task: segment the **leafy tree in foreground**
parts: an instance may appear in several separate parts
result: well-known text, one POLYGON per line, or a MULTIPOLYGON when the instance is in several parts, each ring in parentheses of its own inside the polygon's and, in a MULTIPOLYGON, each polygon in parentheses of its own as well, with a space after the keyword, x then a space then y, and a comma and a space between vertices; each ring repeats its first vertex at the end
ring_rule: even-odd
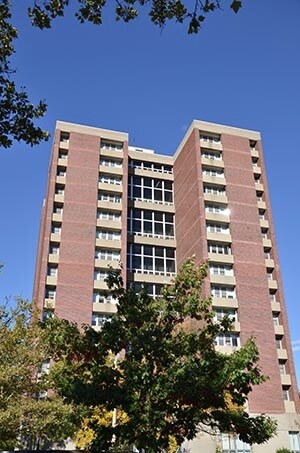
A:
MULTIPOLYGON (((36 107, 30 102, 25 89, 18 90, 12 77, 15 72, 10 63, 10 58, 14 52, 13 42, 18 36, 18 31, 11 23, 11 6, 14 0, 0 0, 0 146, 7 148, 12 146, 13 140, 23 141, 27 144, 34 145, 48 139, 49 134, 35 125, 35 120, 42 117, 46 111, 46 104, 42 100, 36 107)), ((188 33, 197 33, 207 14, 221 8, 226 2, 222 0, 195 0, 191 2, 184 0, 115 0, 115 19, 128 22, 136 18, 142 10, 146 10, 152 22, 162 28, 170 20, 174 20, 180 23, 188 22, 188 33)), ((33 25, 41 29, 50 28, 53 20, 64 15, 65 9, 72 3, 68 0, 28 0, 28 15, 33 25)), ((76 16, 81 23, 88 21, 98 25, 102 23, 102 11, 107 5, 106 0, 78 0, 78 9, 76 16)), ((243 2, 234 0, 229 3, 232 10, 237 13, 243 2)))
POLYGON ((0 450, 7 450, 25 446, 33 448, 46 446, 54 442, 61 442, 74 432, 73 414, 72 407, 64 404, 63 399, 56 397, 39 399, 35 397, 46 390, 47 384, 43 382, 43 375, 38 372, 45 357, 45 350, 41 341, 40 328, 38 322, 30 322, 32 305, 25 301, 19 300, 15 308, 9 308, 5 306, 0 307, 0 450))
POLYGON ((214 322, 210 298, 202 298, 202 284, 206 274, 206 265, 195 266, 193 258, 185 263, 171 286, 165 288, 161 299, 155 300, 148 296, 145 288, 137 296, 133 290, 125 290, 119 273, 111 273, 107 281, 114 297, 119 299, 118 313, 98 332, 87 326, 81 331, 73 324, 57 319, 50 320, 45 327, 45 337, 49 342, 49 348, 57 362, 51 373, 53 381, 60 394, 72 403, 85 406, 87 411, 98 407, 121 412, 127 416, 114 427, 106 423, 91 423, 94 435, 89 448, 93 450, 105 450, 111 448, 113 438, 115 446, 132 444, 149 452, 167 451, 173 438, 179 446, 185 439, 193 439, 199 431, 237 433, 243 441, 250 443, 263 443, 273 435, 276 429, 275 424, 266 416, 251 417, 244 409, 247 397, 253 386, 264 382, 266 378, 261 375, 258 363, 258 350, 252 338, 241 349, 227 355, 217 352, 214 345, 215 336, 230 329, 230 319, 225 319, 219 323, 214 322), (113 367, 111 357, 115 357, 113 367))

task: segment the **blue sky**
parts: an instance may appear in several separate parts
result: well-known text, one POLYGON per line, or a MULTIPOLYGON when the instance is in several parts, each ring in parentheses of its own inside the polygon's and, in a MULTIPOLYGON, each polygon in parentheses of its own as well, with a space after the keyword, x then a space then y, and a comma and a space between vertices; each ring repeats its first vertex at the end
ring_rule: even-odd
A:
MULTIPOLYGON (((298 138, 300 113, 300 29, 299 24, 300 2, 296 0, 285 1, 285 10, 280 0, 268 0, 257 2, 245 0, 243 8, 237 16, 229 11, 219 11, 208 17, 199 35, 187 36, 185 26, 170 24, 161 31, 149 22, 144 15, 131 24, 114 23, 111 10, 106 12, 103 26, 81 25, 68 13, 65 18, 57 21, 51 30, 41 31, 32 28, 20 4, 14 11, 14 20, 19 29, 14 65, 17 69, 17 82, 27 88, 33 101, 45 98, 48 104, 48 113, 40 124, 52 133, 56 119, 129 132, 131 144, 154 149, 160 153, 172 154, 193 118, 262 131, 262 135, 282 272, 299 383, 300 375, 300 312, 298 280, 300 248, 299 233, 299 196, 298 171, 300 164, 299 142, 298 138)), ((0 221, 0 260, 5 266, 0 275, 0 300, 19 295, 31 299, 41 206, 45 191, 51 142, 32 148, 17 144, 10 150, 0 149, 0 175, 2 210, 0 221)))

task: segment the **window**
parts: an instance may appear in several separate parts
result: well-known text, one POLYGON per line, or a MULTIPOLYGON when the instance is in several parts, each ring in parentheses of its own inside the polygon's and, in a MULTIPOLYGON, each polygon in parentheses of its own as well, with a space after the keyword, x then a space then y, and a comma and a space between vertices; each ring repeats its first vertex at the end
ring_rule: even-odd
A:
POLYGON ((118 168, 122 168, 122 160, 118 159, 113 159, 101 158, 100 161, 100 165, 110 167, 118 168))
POLYGON ((57 176, 64 177, 66 176, 66 168, 64 167, 58 167, 57 170, 57 176))
POLYGON ((173 204, 173 183, 170 181, 153 178, 144 177, 132 175, 129 177, 129 181, 128 194, 129 198, 134 199, 155 203, 166 204, 173 204))
POLYGON ((99 191, 98 196, 98 200, 101 201, 112 202, 117 203, 121 203, 121 196, 116 194, 111 193, 107 193, 99 191))
POLYGON ((220 151, 214 151, 209 149, 203 148, 201 148, 201 156, 208 159, 217 160, 222 160, 222 157, 220 151))
POLYGON ((69 140, 70 134, 67 132, 62 131, 60 134, 60 141, 64 143, 69 143, 69 140))
POLYGON ((277 290, 270 290, 269 293, 270 301, 272 302, 276 302, 276 296, 277 290))
POLYGON ((46 287, 45 292, 45 298, 48 299, 53 299, 51 300, 55 299, 56 293, 56 288, 54 287, 46 287))
POLYGON ((120 251, 107 249, 97 249, 95 254, 95 258, 98 259, 112 261, 119 261, 120 259, 120 251))
POLYGON ((200 133, 200 140, 201 142, 216 143, 220 143, 220 135, 216 134, 206 133, 200 133))
POLYGON ((105 291, 99 291, 93 293, 93 302, 96 303, 100 303, 115 304, 117 303, 117 299, 113 298, 113 296, 107 292, 105 291))
POLYGON ((222 434, 222 452, 225 453, 251 453, 251 447, 248 443, 243 442, 237 437, 227 434, 222 434))
POLYGON ((279 360, 279 368, 280 374, 286 374, 286 361, 284 360, 279 360))
POLYGON ((102 313, 93 313, 92 316, 92 326, 101 327, 107 322, 109 322, 111 319, 111 315, 106 314, 102 313))
POLYGON ((205 183, 204 188, 204 193, 219 195, 223 196, 224 194, 225 196, 225 187, 220 186, 206 185, 205 183))
POLYGON ((272 312, 272 316, 273 322, 274 325, 278 325, 280 324, 279 321, 279 317, 280 313, 278 312, 272 312))
POLYGON ((224 170, 220 168, 218 168, 202 166, 202 168, 203 174, 208 176, 215 177, 219 177, 223 178, 224 176, 224 170))
POLYGON ((49 253, 54 255, 58 255, 59 253, 59 244, 54 243, 50 243, 49 249, 49 253))
POLYGON ((264 248, 264 255, 265 259, 271 259, 271 249, 269 248, 264 248))
POLYGON ((229 332, 231 333, 220 333, 215 339, 215 345, 218 346, 240 347, 240 339, 238 334, 233 333, 229 332))
POLYGON ((123 143, 121 142, 112 141, 108 140, 101 140, 101 146, 100 144, 101 149, 107 149, 115 151, 121 151, 123 148, 123 143))
POLYGON ((107 270, 97 269, 94 272, 94 280, 103 281, 108 277, 108 272, 107 270))
POLYGON ((50 309, 44 309, 42 315, 42 321, 45 322, 49 319, 54 317, 54 311, 50 309))
POLYGON ((62 214, 63 212, 63 204, 61 203, 54 203, 53 209, 53 213, 56 214, 62 214))
POLYGON ((229 228, 228 224, 218 223, 207 223, 206 226, 207 228, 207 232, 215 233, 228 234, 229 234, 229 228))
POLYGON ((299 453, 300 451, 299 433, 298 431, 291 431, 290 433, 289 431, 289 436, 291 449, 293 453, 299 453))
POLYGON ((218 275, 229 276, 233 276, 233 267, 229 265, 215 264, 210 264, 209 267, 211 276, 212 275, 218 275))
POLYGON ((61 149, 59 149, 58 158, 60 159, 67 160, 68 154, 67 150, 61 149))
POLYGON ((225 244, 221 244, 211 243, 209 241, 208 246, 208 251, 209 253, 226 254, 231 254, 231 249, 230 245, 225 244))
POLYGON ((131 284, 132 290, 133 288, 135 292, 138 293, 144 288, 148 289, 147 290, 147 294, 152 297, 155 298, 156 298, 160 297, 162 289, 163 289, 164 285, 160 284, 152 283, 144 283, 136 282, 131 284))
POLYGON ((101 229, 97 229, 96 232, 96 237, 100 239, 112 240, 117 241, 121 239, 121 235, 120 231, 108 230, 101 229))
POLYGON ((121 185, 122 183, 122 178, 117 176, 113 176, 105 174, 101 174, 103 175, 100 175, 99 180, 100 183, 104 183, 116 185, 121 185))
POLYGON ((223 320, 225 316, 229 317, 232 322, 234 322, 238 321, 238 317, 237 310, 235 309, 217 308, 213 308, 213 310, 215 313, 215 318, 218 322, 219 321, 223 320))
POLYGON ((136 235, 141 235, 155 237, 162 237, 168 239, 174 238, 174 214, 170 213, 166 213, 159 211, 153 211, 137 209, 130 209, 128 219, 128 233, 136 235))
POLYGON ((55 266, 49 265, 47 269, 47 275, 52 277, 56 277, 57 275, 57 266, 55 266))
POLYGON ((283 398, 285 401, 289 401, 290 399, 290 386, 282 386, 283 398))
POLYGON ((51 228, 51 233, 56 234, 60 234, 61 232, 61 224, 57 223, 52 223, 51 228))
POLYGON ((145 170, 148 170, 156 172, 171 174, 173 173, 173 169, 171 165, 165 164, 155 163, 146 161, 134 160, 130 160, 129 166, 132 168, 137 168, 145 170))
POLYGON ((130 244, 128 248, 127 261, 127 267, 131 272, 135 272, 159 275, 174 275, 176 271, 175 256, 175 249, 166 247, 152 246, 136 244, 130 244))
POLYGON ((108 211, 101 210, 97 210, 97 219, 107 220, 116 221, 120 221, 121 219, 121 214, 120 212, 108 211))
POLYGON ((55 187, 55 194, 60 195, 64 195, 64 185, 58 184, 56 184, 55 187))
POLYGON ((282 343, 283 337, 283 336, 276 335, 275 337, 276 347, 278 349, 282 349, 283 347, 282 343))
POLYGON ((217 297, 228 298, 230 299, 235 298, 235 292, 234 287, 229 287, 221 286, 211 285, 211 293, 213 297, 217 297))
POLYGON ((215 204, 209 203, 205 203, 205 211, 208 212, 213 213, 217 213, 223 215, 229 215, 229 210, 227 206, 228 205, 215 204))

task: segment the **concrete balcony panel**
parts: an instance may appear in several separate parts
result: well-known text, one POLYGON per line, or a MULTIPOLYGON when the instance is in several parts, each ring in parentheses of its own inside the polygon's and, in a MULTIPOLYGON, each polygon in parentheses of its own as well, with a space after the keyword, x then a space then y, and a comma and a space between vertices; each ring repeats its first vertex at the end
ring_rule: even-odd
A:
POLYGON ((277 349, 277 356, 279 360, 287 360, 288 356, 287 358, 287 353, 286 349, 277 349))
POLYGON ((232 264, 234 263, 234 259, 233 255, 224 254, 212 253, 208 253, 208 257, 209 261, 218 263, 227 264, 232 264))
POLYGON ((68 159, 69 158, 58 158, 58 162, 57 160, 58 166, 60 166, 67 167, 68 159))
POLYGON ((270 248, 272 247, 272 243, 270 239, 264 238, 263 239, 263 246, 266 248, 270 248))
POLYGON ((239 332, 241 331, 240 322, 233 322, 232 327, 232 332, 239 332))
POLYGON ((215 242, 221 242, 230 243, 232 242, 232 238, 230 234, 222 233, 217 233, 207 232, 207 240, 209 240, 215 242))
POLYGON ((109 314, 116 313, 117 311, 117 306, 116 304, 104 303, 93 303, 93 313, 102 313, 109 314))
POLYGON ((115 184, 100 182, 98 184, 98 189, 103 191, 104 192, 112 192, 120 194, 124 191, 123 190, 122 184, 119 185, 115 184))
POLYGON ((60 242, 61 238, 61 235, 56 233, 51 233, 50 237, 50 241, 53 242, 60 242))
POLYGON ((254 149, 251 149, 251 156, 255 158, 259 158, 259 154, 258 150, 254 149))
POLYGON ((278 285, 276 280, 268 280, 268 285, 269 289, 273 289, 274 290, 278 289, 278 285))
POLYGON ((52 220, 56 222, 61 222, 63 217, 63 214, 61 213, 53 213, 52 216, 52 220))
POLYGON ((226 195, 213 194, 209 193, 204 193, 204 200, 207 201, 211 202, 227 204, 228 203, 228 199, 226 195))
POLYGON ((224 168, 224 161, 221 159, 210 159, 203 156, 201 156, 201 160, 202 164, 211 167, 224 168))
POLYGON ((116 269, 120 268, 119 267, 119 260, 111 260, 95 259, 95 266, 96 268, 107 269, 111 268, 116 269))
POLYGON ((123 174, 123 168, 121 167, 114 167, 103 165, 99 165, 99 170, 100 174, 103 173, 107 174, 114 175, 122 176, 123 174))
POLYGON ((56 286, 57 282, 57 277, 55 276, 46 276, 46 284, 49 285, 56 286))
POLYGON ((274 325, 274 330, 276 335, 284 335, 284 329, 282 325, 274 325))
POLYGON ((261 168, 258 166, 253 165, 253 172, 254 174, 258 174, 261 175, 262 173, 261 168))
POLYGON ((273 312, 281 312, 281 310, 280 303, 278 302, 271 302, 271 308, 273 312))
POLYGON ((48 257, 48 262, 54 264, 58 264, 59 262, 59 255, 57 254, 49 254, 48 257))
POLYGON ((122 201, 118 202, 110 201, 104 201, 98 200, 98 208, 102 208, 107 210, 118 211, 122 211, 122 201))
POLYGON ((291 378, 290 374, 281 374, 281 384, 287 386, 291 385, 291 378))
POLYGON ((287 413, 296 413, 295 403, 292 401, 284 401, 285 411, 287 413))
POLYGON ((163 236, 159 237, 155 236, 136 235, 132 235, 128 234, 128 242, 141 244, 152 245, 169 247, 173 247, 176 248, 176 242, 175 238, 164 238, 163 236))
POLYGON ((233 298, 232 299, 220 297, 212 297, 212 305, 213 307, 228 308, 238 308, 238 303, 237 299, 233 298))
POLYGON ((131 207, 147 210, 162 211, 166 212, 175 213, 175 207, 173 203, 172 204, 162 203, 155 203, 151 201, 139 200, 130 200, 128 204, 130 208, 131 207))
POLYGON ((175 278, 175 274, 174 276, 160 275, 152 274, 138 273, 134 273, 128 272, 128 281, 133 282, 157 283, 160 284, 168 284, 175 278))
POLYGON ((261 228, 269 228, 269 224, 268 220, 264 219, 260 219, 260 224, 261 228))
POLYGON ((66 182, 66 176, 56 176, 56 183, 63 184, 67 183, 66 182))
POLYGON ((218 184, 223 186, 226 185, 226 180, 224 176, 216 177, 218 176, 211 176, 203 174, 202 176, 204 184, 205 183, 206 183, 214 185, 218 185, 218 184))
POLYGON ((255 183, 255 187, 256 191, 260 192, 264 192, 264 187, 262 183, 256 182, 255 183))
POLYGON ((94 289, 101 290, 108 290, 108 286, 107 286, 106 282, 105 282, 101 280, 94 280, 94 289))
POLYGON ((119 232, 122 228, 122 224, 121 221, 116 220, 98 219, 97 220, 96 225, 98 226, 96 227, 101 227, 110 229, 115 230, 119 230, 119 232))
POLYGON ((44 301, 43 308, 48 309, 54 309, 55 307, 55 301, 56 300, 52 299, 45 298, 44 301))
POLYGON ((275 265, 274 264, 274 260, 272 259, 265 259, 265 262, 266 268, 273 269, 274 269, 275 265))
POLYGON ((234 276, 218 275, 210 274, 210 282, 213 283, 224 285, 228 285, 232 286, 236 285, 236 280, 234 276))
POLYGON ((205 216, 206 220, 207 220, 215 222, 219 222, 228 223, 230 222, 230 218, 229 215, 224 215, 219 213, 205 212, 205 216))
POLYGON ((63 203, 64 201, 64 195, 60 194, 55 194, 54 197, 54 202, 56 202, 63 203))
POLYGON ((101 247, 120 250, 121 248, 121 240, 113 240, 96 238, 96 245, 97 247, 101 247))
POLYGON ((130 168, 129 171, 130 174, 134 174, 134 175, 152 178, 159 179, 161 179, 169 181, 173 181, 174 179, 174 177, 172 173, 168 173, 150 170, 146 169, 134 168, 130 168))
POLYGON ((200 140, 200 146, 202 150, 204 149, 208 149, 222 151, 223 149, 221 142, 217 143, 218 142, 210 142, 202 140, 200 140))
POLYGON ((123 150, 115 150, 103 148, 101 148, 100 151, 100 156, 104 156, 111 157, 117 159, 122 159, 123 157, 123 150))
POLYGON ((218 346, 216 345, 215 347, 216 351, 221 352, 223 354, 225 354, 230 355, 232 352, 240 349, 240 347, 223 346, 218 346))
POLYGON ((259 209, 264 209, 265 211, 266 207, 266 203, 263 201, 258 201, 257 204, 259 209))

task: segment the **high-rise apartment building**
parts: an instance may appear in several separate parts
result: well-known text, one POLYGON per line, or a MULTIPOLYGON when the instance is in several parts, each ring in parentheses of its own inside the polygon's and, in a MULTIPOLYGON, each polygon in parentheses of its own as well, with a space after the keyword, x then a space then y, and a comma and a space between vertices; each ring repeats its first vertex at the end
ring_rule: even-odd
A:
POLYGON ((34 296, 46 317, 54 311, 58 316, 80 323, 91 323, 97 330, 117 309, 116 301, 109 295, 105 281, 108 266, 116 267, 122 261, 124 282, 138 289, 147 282, 149 294, 159 295, 161 287, 171 281, 181 263, 193 254, 200 261, 209 260, 209 274, 206 284, 206 291, 212 294, 213 307, 218 320, 228 313, 234 322, 234 331, 216 338, 216 347, 225 352, 229 352, 243 344, 251 335, 255 336, 260 351, 262 372, 270 377, 268 381, 254 389, 250 396, 248 409, 251 414, 270 414, 278 423, 278 435, 266 445, 251 447, 229 436, 221 436, 216 439, 201 436, 189 445, 191 453, 202 451, 214 453, 217 443, 225 453, 270 453, 283 446, 299 453, 299 427, 295 422, 300 409, 285 306, 260 137, 257 132, 194 120, 174 155, 159 155, 147 149, 128 146, 128 134, 119 132, 61 122, 57 123, 50 166, 47 192, 42 215, 34 291, 34 296))

